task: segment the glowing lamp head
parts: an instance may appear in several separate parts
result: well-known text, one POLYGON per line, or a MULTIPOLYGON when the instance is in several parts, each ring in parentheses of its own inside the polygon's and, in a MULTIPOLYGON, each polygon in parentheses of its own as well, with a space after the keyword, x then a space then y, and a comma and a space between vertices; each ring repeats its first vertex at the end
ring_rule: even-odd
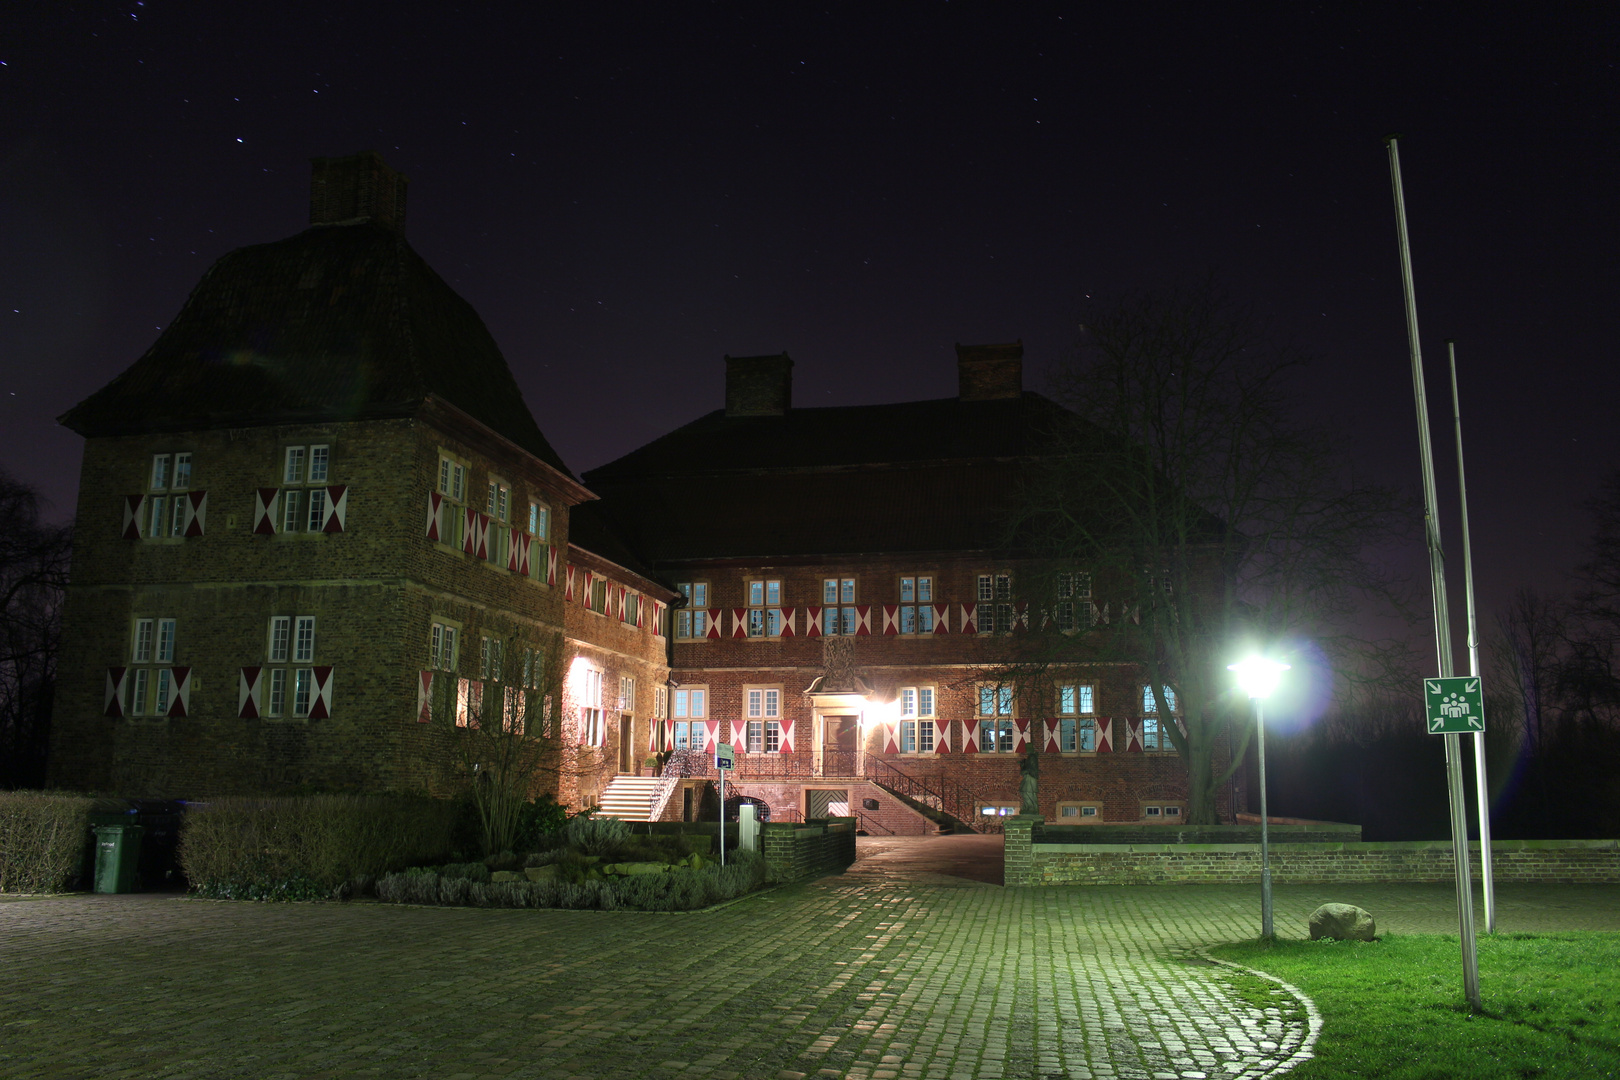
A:
POLYGON ((1254 656, 1228 666, 1228 670, 1235 671, 1240 686, 1251 699, 1265 699, 1275 690, 1283 671, 1290 670, 1290 665, 1259 656, 1254 656))

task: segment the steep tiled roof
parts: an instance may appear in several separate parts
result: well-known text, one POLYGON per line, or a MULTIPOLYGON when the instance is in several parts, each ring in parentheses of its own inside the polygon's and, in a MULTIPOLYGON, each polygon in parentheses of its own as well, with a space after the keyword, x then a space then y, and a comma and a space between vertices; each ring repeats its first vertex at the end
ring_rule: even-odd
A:
POLYGON ((314 226, 289 239, 230 252, 209 269, 169 327, 131 368, 60 418, 62 423, 87 436, 411 415, 429 394, 440 397, 562 472, 567 469, 538 428, 494 340, 475 311, 435 273, 396 230, 372 223, 314 226))
POLYGON ((584 476, 604 501, 599 507, 629 543, 654 562, 709 558, 997 549, 1006 542, 1005 527, 1017 497, 1022 464, 1050 447, 1049 434, 1075 417, 1038 393, 1011 399, 967 402, 953 399, 855 407, 798 409, 773 417, 729 417, 717 410, 584 476))

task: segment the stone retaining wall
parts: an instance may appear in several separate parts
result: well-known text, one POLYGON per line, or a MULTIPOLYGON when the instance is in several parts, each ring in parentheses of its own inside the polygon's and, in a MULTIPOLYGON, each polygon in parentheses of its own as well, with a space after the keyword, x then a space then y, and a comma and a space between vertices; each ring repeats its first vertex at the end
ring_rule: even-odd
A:
MULTIPOLYGON (((1007 818, 1005 878, 1007 885, 1088 884, 1258 883, 1260 872, 1259 844, 1086 844, 1033 842, 1041 817, 1007 818)), ((1271 846, 1271 870, 1275 883, 1452 882, 1455 866, 1449 840, 1395 843, 1276 843, 1271 846)), ((1620 840, 1496 841, 1492 844, 1494 880, 1498 883, 1620 883, 1620 840)), ((1478 843, 1471 844, 1475 880, 1479 877, 1478 843)))
POLYGON ((856 857, 856 831, 854 817, 836 817, 803 822, 770 822, 762 825, 762 845, 767 864, 768 879, 774 882, 786 882, 840 872, 853 863, 856 857))

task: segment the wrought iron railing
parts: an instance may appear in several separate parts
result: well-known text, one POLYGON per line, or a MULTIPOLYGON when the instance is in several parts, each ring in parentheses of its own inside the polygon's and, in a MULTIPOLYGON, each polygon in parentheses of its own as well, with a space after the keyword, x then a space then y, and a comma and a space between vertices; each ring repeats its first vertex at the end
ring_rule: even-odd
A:
POLYGON ((711 760, 701 751, 684 749, 672 751, 660 772, 659 781, 650 797, 649 821, 660 821, 680 780, 691 777, 707 775, 702 769, 713 766, 711 760))
POLYGON ((903 771, 883 758, 869 756, 866 760, 866 778, 896 795, 951 817, 979 833, 999 833, 1005 831, 1000 817, 986 818, 979 813, 980 806, 992 805, 970 788, 944 776, 917 777, 903 771))

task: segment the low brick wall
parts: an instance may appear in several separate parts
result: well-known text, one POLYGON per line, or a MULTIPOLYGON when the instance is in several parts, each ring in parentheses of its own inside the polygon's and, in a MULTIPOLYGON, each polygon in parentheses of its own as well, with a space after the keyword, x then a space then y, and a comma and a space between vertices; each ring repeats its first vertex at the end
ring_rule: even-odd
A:
MULTIPOLYGON (((1107 884, 1246 884, 1258 882, 1260 874, 1259 844, 1101 844, 1039 843, 1032 841, 1041 818, 1007 818, 1005 877, 1006 885, 1107 884)), ((1278 843, 1270 845, 1273 881, 1280 884, 1382 882, 1445 883, 1454 879, 1454 861, 1449 840, 1395 843, 1278 843)), ((1496 841, 1492 844, 1494 880, 1498 883, 1620 883, 1620 840, 1496 841)), ((1474 878, 1479 879, 1478 843, 1470 844, 1474 878)))
MULTIPOLYGON (((1033 842, 1037 844, 1086 845, 1142 845, 1197 844, 1210 845, 1259 844, 1261 829, 1256 824, 1184 826, 1137 824, 1062 825, 1038 824, 1033 827, 1033 842)), ((1279 823, 1274 820, 1268 829, 1273 847, 1281 844, 1352 843, 1361 841, 1361 826, 1323 822, 1279 823)))
POLYGON ((769 822, 762 825, 762 843, 769 881, 787 882, 841 872, 856 860, 856 830, 854 817, 836 817, 803 822, 769 822))

